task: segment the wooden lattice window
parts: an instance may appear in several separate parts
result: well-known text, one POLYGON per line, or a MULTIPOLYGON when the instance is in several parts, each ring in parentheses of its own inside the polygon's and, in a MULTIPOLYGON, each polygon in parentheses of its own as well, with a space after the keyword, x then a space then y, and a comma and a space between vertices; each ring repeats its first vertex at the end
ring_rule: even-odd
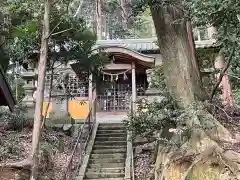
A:
POLYGON ((88 84, 88 80, 87 76, 88 77, 86 73, 81 73, 81 75, 77 74, 79 75, 73 74, 69 74, 68 78, 68 82, 67 87, 68 91, 72 96, 79 97, 88 97, 88 88, 89 88, 88 84), (80 77, 82 78, 79 78, 80 77))
MULTIPOLYGON (((88 88, 89 86, 88 81, 88 77, 86 73, 82 73, 81 76, 72 73, 68 75, 67 81, 66 88, 69 94, 74 97, 88 97, 88 88), (80 77, 82 78, 79 78, 80 77)), ((54 77, 53 86, 54 88, 59 90, 63 90, 63 88, 62 86, 64 85, 63 81, 63 77, 59 74, 54 74, 53 79, 54 77)), ((45 82, 45 86, 48 88, 50 88, 51 78, 51 74, 47 74, 46 77, 45 82)))

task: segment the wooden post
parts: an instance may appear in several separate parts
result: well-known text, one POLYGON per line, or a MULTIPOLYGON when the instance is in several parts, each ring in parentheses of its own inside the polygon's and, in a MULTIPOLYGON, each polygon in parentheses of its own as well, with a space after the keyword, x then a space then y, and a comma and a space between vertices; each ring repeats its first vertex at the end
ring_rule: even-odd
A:
POLYGON ((136 92, 137 94, 136 89, 136 75, 135 62, 132 62, 132 110, 135 111, 136 111, 136 101, 137 95, 136 92))
POLYGON ((116 108, 115 104, 116 100, 116 84, 117 83, 113 82, 113 93, 114 91, 113 96, 113 111, 116 112, 116 108))
POLYGON ((89 112, 92 111, 90 116, 91 116, 93 122, 95 122, 96 118, 96 100, 97 96, 96 91, 96 85, 97 84, 93 83, 93 75, 94 74, 90 73, 89 78, 89 90, 88 94, 89 106, 89 112))
POLYGON ((91 110, 93 102, 93 76, 91 72, 89 75, 89 88, 88 93, 89 107, 89 112, 91 110))

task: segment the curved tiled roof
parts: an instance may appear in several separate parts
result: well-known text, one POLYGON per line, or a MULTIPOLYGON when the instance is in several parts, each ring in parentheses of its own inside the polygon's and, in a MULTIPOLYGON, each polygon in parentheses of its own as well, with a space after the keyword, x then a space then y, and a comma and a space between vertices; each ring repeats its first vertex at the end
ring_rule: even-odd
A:
POLYGON ((110 40, 98 40, 96 43, 97 46, 119 46, 123 47, 137 51, 143 51, 154 50, 158 50, 159 48, 157 44, 157 39, 155 38, 152 38, 148 39, 128 39, 110 40))
MULTIPOLYGON (((96 42, 96 46, 102 46, 100 47, 111 46, 118 46, 123 47, 137 51, 141 52, 142 51, 155 51, 159 50, 159 48, 157 44, 157 38, 150 38, 148 39, 127 39, 109 40, 99 40, 96 42)), ((200 48, 211 47, 215 46, 215 40, 204 40, 200 41, 195 41, 196 47, 196 48, 200 48)))
POLYGON ((103 48, 105 52, 113 54, 116 58, 124 60, 128 60, 129 62, 135 59, 136 60, 141 64, 147 67, 153 67, 155 63, 155 57, 151 56, 141 53, 138 51, 134 50, 131 48, 120 46, 101 46, 102 50, 103 48))

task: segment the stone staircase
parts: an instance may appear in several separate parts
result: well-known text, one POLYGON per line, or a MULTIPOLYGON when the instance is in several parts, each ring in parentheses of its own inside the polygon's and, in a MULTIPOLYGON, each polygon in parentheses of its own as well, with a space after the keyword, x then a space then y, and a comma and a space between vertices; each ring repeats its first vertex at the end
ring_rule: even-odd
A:
POLYGON ((127 133, 123 125, 123 124, 107 123, 105 124, 99 124, 95 140, 91 154, 88 163, 84 179, 89 180, 124 180, 125 172, 125 165, 127 145, 127 133))

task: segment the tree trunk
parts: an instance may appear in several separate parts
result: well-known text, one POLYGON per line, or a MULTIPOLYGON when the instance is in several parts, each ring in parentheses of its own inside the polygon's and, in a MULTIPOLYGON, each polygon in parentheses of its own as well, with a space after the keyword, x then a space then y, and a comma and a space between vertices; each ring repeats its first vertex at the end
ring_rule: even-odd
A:
MULTIPOLYGON (((221 97, 224 105, 227 106, 233 106, 235 105, 235 101, 233 95, 231 86, 228 75, 229 74, 225 73, 222 78, 222 80, 219 86, 222 92, 222 96, 221 97)), ((215 61, 215 68, 219 70, 220 70, 224 69, 226 65, 224 61, 224 57, 220 52, 215 61)), ((217 74, 217 80, 219 80, 220 74, 221 73, 217 74)))
POLYGON ((194 39, 193 30, 192 26, 191 21, 188 21, 186 22, 187 26, 187 30, 189 43, 191 51, 191 52, 193 59, 193 64, 195 68, 196 74, 197 72, 198 79, 202 80, 201 79, 201 76, 199 66, 199 62, 197 61, 196 54, 195 44, 194 39))
POLYGON ((153 0, 149 3, 156 31, 160 52, 163 57, 163 66, 166 83, 169 91, 177 102, 181 106, 186 110, 178 119, 177 123, 178 123, 177 129, 184 133, 189 133, 187 137, 183 134, 179 133, 174 135, 168 144, 160 145, 159 148, 155 168, 155 180, 186 180, 192 168, 199 162, 208 160, 208 156, 214 157, 220 161, 226 166, 237 179, 240 179, 240 153, 234 152, 233 150, 227 151, 224 147, 223 142, 233 144, 237 140, 232 138, 231 133, 220 124, 206 109, 201 101, 205 98, 204 92, 202 88, 198 65, 195 57, 194 48, 191 41, 192 37, 188 32, 190 31, 189 25, 184 19, 184 12, 182 0, 171 1, 174 5, 167 4, 163 5, 153 0), (169 170, 169 167, 177 162, 186 165, 186 169, 185 172, 176 172, 176 169, 169 170), (182 175, 177 178, 168 178, 167 173, 171 172, 172 170, 174 175, 179 173, 182 175), (182 140, 183 136, 187 140, 182 140), (174 143, 179 143, 176 147, 174 143), (189 166, 186 161, 191 163, 189 166))
POLYGON ((102 39, 102 13, 101 4, 101 0, 96 0, 96 27, 97 39, 100 40, 102 39))
MULTIPOLYGON (((201 86, 201 80, 199 75, 196 71, 197 67, 197 63, 193 53, 189 44, 186 20, 179 20, 184 17, 183 11, 178 8, 170 5, 166 7, 160 7, 156 8, 151 5, 151 10, 154 23, 159 44, 160 52, 163 57, 163 62, 164 74, 166 79, 166 83, 168 88, 170 92, 177 100, 182 106, 186 107, 193 103, 195 100, 203 98, 203 90, 201 86)), ((181 0, 178 0, 178 3, 181 3, 181 0)))
POLYGON ((126 3, 125 0, 120 0, 121 14, 122 26, 124 29, 125 31, 127 28, 128 21, 127 14, 128 16, 127 10, 125 6, 126 3))
POLYGON ((50 29, 49 20, 50 6, 50 2, 51 1, 47 0, 45 2, 45 10, 43 22, 43 26, 41 43, 40 56, 38 68, 38 86, 36 96, 36 102, 34 119, 34 123, 32 139, 32 150, 31 154, 33 161, 32 165, 31 180, 36 180, 38 175, 39 154, 39 144, 41 133, 42 114, 42 110, 44 97, 44 89, 46 70, 46 65, 48 54, 48 45, 49 27, 50 29))

